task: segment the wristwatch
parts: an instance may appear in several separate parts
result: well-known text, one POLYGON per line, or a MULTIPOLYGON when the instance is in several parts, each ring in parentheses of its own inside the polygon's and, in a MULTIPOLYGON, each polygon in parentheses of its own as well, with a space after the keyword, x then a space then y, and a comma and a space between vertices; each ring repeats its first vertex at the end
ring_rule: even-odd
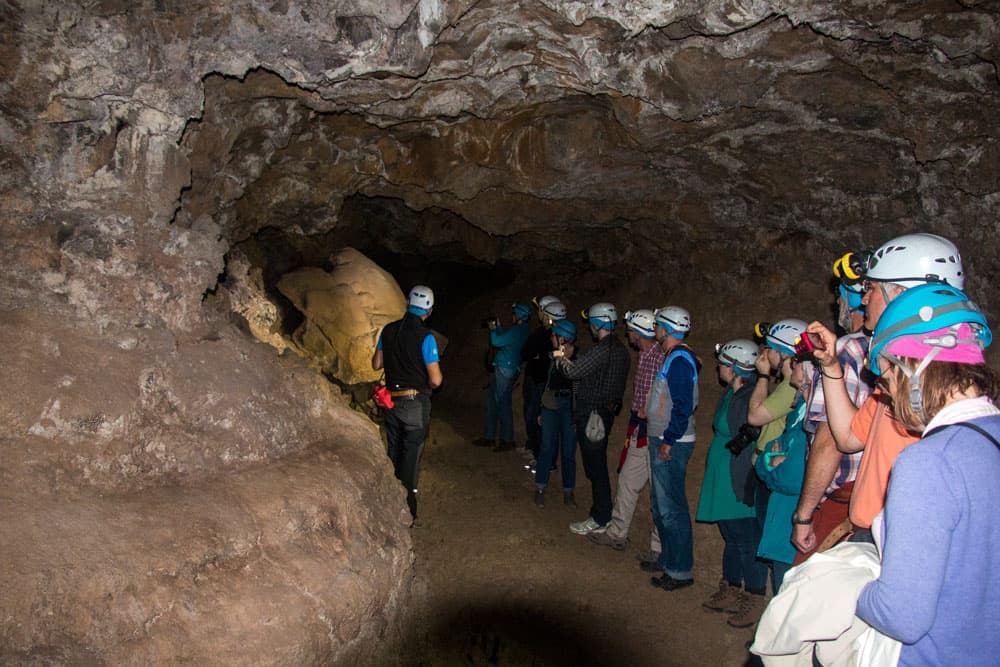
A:
POLYGON ((756 379, 759 380, 763 379, 768 380, 771 378, 768 374, 762 373, 758 371, 756 374, 756 379))
POLYGON ((811 525, 813 522, 813 518, 811 517, 807 519, 802 519, 798 517, 797 512, 794 512, 791 519, 793 525, 811 525))

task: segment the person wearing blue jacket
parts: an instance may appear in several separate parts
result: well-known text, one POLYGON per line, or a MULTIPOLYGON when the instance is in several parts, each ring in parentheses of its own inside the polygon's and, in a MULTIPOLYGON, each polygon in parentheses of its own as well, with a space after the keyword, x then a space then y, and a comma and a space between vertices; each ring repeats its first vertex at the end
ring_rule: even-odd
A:
MULTIPOLYGON (((765 444, 765 451, 756 459, 755 468, 758 476, 770 491, 762 534, 757 555, 771 563, 771 580, 774 593, 779 591, 785 574, 791 567, 797 552, 791 541, 793 525, 792 516, 797 507, 804 478, 809 437, 803 426, 807 406, 801 388, 804 373, 803 362, 793 358, 791 362, 791 384, 798 389, 791 411, 787 417, 784 431, 777 439, 765 444)), ((761 612, 765 604, 762 594, 758 601, 761 612)))
POLYGON ((497 321, 490 322, 490 343, 496 351, 493 362, 494 372, 487 389, 487 406, 484 433, 484 440, 488 443, 495 441, 499 424, 500 442, 494 447, 494 451, 506 451, 515 449, 514 434, 512 396, 513 388, 520 371, 522 348, 530 333, 528 322, 531 312, 531 305, 519 302, 512 305, 513 323, 508 327, 504 327, 497 321))
POLYGON ((663 547, 657 563, 640 562, 640 568, 652 572, 662 572, 661 576, 652 578, 651 583, 662 590, 673 591, 693 584, 693 529, 685 488, 686 471, 695 443, 695 424, 694 413, 698 404, 698 375, 700 363, 690 348, 682 343, 691 329, 690 315, 686 309, 676 306, 668 306, 655 312, 655 335, 665 351, 665 361, 653 381, 647 400, 647 432, 651 471, 652 514, 663 547))

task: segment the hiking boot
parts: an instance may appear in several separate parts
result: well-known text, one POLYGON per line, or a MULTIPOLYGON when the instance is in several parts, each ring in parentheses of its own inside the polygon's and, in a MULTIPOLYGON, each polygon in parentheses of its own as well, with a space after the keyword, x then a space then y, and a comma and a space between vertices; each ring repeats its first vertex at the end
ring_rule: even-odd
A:
POLYGON ((599 524, 591 517, 589 517, 582 521, 570 524, 570 530, 575 533, 581 535, 588 535, 595 532, 604 532, 606 529, 606 525, 599 524))
POLYGON ((577 506, 573 490, 565 490, 563 493, 563 497, 564 505, 575 507, 577 506))
POLYGON ((693 585, 693 578, 683 579, 676 579, 665 573, 660 577, 655 577, 651 578, 651 584, 656 587, 666 591, 673 591, 693 585))
POLYGON ((497 444, 493 449, 494 452, 504 452, 513 450, 515 447, 515 443, 512 441, 508 441, 500 440, 497 444))
POLYGON ((614 538, 608 535, 606 531, 604 532, 592 532, 587 535, 588 539, 595 544, 610 547, 615 550, 620 551, 624 550, 628 542, 627 538, 614 538))
POLYGON ((472 441, 473 446, 480 447, 495 447, 495 442, 491 440, 484 438, 478 438, 472 441))
POLYGON ((747 628, 753 626, 758 623, 766 606, 766 600, 764 595, 742 592, 740 598, 737 610, 727 621, 729 625, 735 628, 747 628))
POLYGON ((724 580, 720 584, 719 590, 702 603, 703 608, 708 610, 720 612, 735 613, 739 607, 741 596, 741 590, 738 586, 733 586, 724 580))
POLYGON ((534 493, 534 503, 536 507, 543 508, 544 506, 544 499, 545 489, 536 489, 534 493))

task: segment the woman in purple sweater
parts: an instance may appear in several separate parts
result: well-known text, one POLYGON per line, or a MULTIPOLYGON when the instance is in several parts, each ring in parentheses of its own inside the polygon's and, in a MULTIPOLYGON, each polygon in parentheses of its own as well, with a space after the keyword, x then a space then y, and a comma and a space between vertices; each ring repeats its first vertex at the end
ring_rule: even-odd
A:
POLYGON ((899 665, 1000 665, 1000 409, 1000 375, 985 365, 982 351, 993 339, 984 317, 962 291, 943 284, 928 284, 906 290, 888 305, 874 332, 868 362, 890 392, 896 419, 923 438, 903 451, 893 466, 884 513, 882 568, 879 578, 864 587, 857 604, 857 615, 875 629, 902 642, 899 665))

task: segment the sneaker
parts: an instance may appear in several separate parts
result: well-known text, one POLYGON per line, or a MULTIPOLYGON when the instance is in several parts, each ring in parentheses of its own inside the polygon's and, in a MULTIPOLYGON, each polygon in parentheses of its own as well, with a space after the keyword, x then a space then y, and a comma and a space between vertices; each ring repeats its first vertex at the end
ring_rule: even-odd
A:
POLYGON ((534 493, 534 503, 536 507, 543 508, 544 506, 544 499, 545 489, 536 489, 534 493))
POLYGON ((766 600, 764 595, 743 592, 740 596, 740 600, 736 612, 726 620, 731 627, 738 628, 748 628, 758 623, 766 606, 766 600))
POLYGON ((724 580, 721 580, 719 590, 702 603, 703 608, 713 611, 722 612, 733 613, 737 611, 739 607, 741 596, 741 588, 733 586, 724 580))
POLYGON ((651 584, 656 587, 666 591, 672 591, 691 586, 694 583, 693 578, 683 579, 675 579, 664 572, 661 577, 655 577, 651 578, 651 584))
POLYGON ((563 497, 564 505, 575 507, 577 506, 573 490, 563 491, 563 497))
POLYGON ((596 532, 604 532, 606 529, 606 525, 598 524, 591 516, 580 522, 570 524, 570 530, 575 533, 581 535, 587 535, 596 532))
POLYGON ((620 551, 624 550, 628 542, 627 538, 613 538, 605 532, 592 532, 587 535, 588 539, 595 544, 610 547, 615 550, 620 551))

